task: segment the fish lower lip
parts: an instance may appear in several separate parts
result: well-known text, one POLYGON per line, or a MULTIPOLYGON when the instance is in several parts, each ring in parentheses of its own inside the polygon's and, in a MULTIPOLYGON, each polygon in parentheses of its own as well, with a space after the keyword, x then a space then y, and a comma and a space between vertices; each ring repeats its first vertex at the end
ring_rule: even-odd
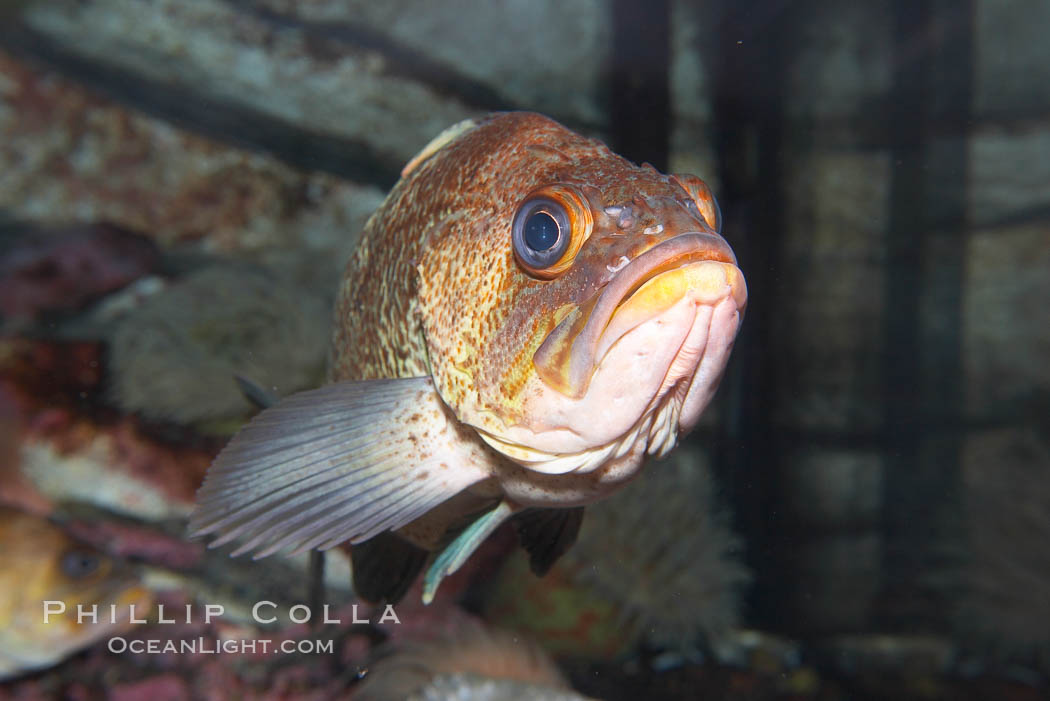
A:
POLYGON ((647 278, 633 291, 620 301, 603 330, 591 364, 598 365, 611 347, 630 330, 664 312, 688 294, 698 304, 715 304, 729 295, 733 296, 738 308, 743 309, 746 304, 746 289, 742 274, 735 265, 719 261, 704 260, 681 264, 669 270, 659 271, 647 278))
MULTIPOLYGON (((579 398, 585 394, 595 365, 616 339, 605 333, 622 308, 631 306, 636 294, 649 283, 669 273, 678 272, 702 263, 714 266, 701 274, 707 285, 719 288, 718 299, 725 298, 726 284, 741 310, 746 303, 746 288, 732 251, 722 237, 712 233, 687 233, 668 239, 639 255, 624 267, 592 301, 584 304, 552 331, 534 355, 533 361, 537 371, 547 384, 570 397, 579 398), (721 284, 711 274, 716 271, 724 271, 721 284)), ((632 327, 629 318, 619 331, 618 339, 632 327)), ((639 323, 652 314, 642 313, 636 315, 639 323)))

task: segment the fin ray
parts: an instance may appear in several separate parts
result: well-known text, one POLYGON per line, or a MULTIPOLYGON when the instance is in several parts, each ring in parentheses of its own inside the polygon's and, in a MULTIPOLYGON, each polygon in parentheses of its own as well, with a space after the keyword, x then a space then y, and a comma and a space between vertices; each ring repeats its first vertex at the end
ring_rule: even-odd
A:
POLYGON ((519 509, 504 499, 492 510, 480 516, 457 536, 435 559, 425 574, 422 600, 425 605, 430 605, 441 581, 458 570, 489 535, 519 509))
POLYGON ((375 509, 373 500, 380 500, 398 491, 398 484, 395 477, 371 486, 357 494, 357 499, 368 505, 360 508, 355 503, 347 504, 338 494, 326 495, 317 502, 312 504, 302 518, 296 517, 293 523, 298 527, 289 530, 287 521, 278 521, 268 527, 266 535, 276 539, 263 551, 259 551, 256 556, 264 556, 288 546, 293 546, 296 552, 313 547, 309 543, 309 537, 328 537, 335 522, 340 521, 338 529, 357 528, 359 523, 370 518, 375 509), (323 517, 311 521, 308 517, 327 510, 323 517))
POLYGON ((462 444, 452 418, 438 396, 429 377, 339 383, 292 395, 260 413, 233 438, 212 464, 201 490, 190 523, 191 535, 215 535, 213 545, 242 540, 234 554, 251 552, 259 558, 284 549, 299 550, 332 546, 345 541, 356 542, 405 525, 489 474, 484 464, 475 457, 476 446, 462 444))
POLYGON ((391 532, 378 534, 374 539, 352 547, 351 552, 354 592, 365 601, 396 604, 407 592, 423 567, 428 555, 426 551, 411 544, 391 532))
MULTIPOLYGON (((255 519, 259 529, 251 539, 242 546, 241 551, 245 552, 267 542, 265 549, 255 553, 255 557, 263 557, 278 551, 284 546, 295 542, 297 535, 314 532, 325 527, 338 518, 345 518, 356 506, 346 504, 339 489, 331 492, 325 491, 319 494, 306 493, 304 498, 299 500, 299 508, 290 511, 290 507, 263 513, 255 519), (312 519, 310 518, 326 511, 322 518, 312 519), (246 549, 250 542, 252 546, 246 549)), ((374 489, 394 481, 394 478, 357 492, 358 499, 366 499, 375 495, 374 489)), ((323 489, 325 485, 320 485, 318 489, 323 489)), ((351 487, 361 485, 357 482, 351 487)))
MULTIPOLYGON (((256 495, 243 495, 241 514, 255 504, 266 502, 277 503, 275 509, 284 511, 302 504, 307 493, 324 487, 363 488, 379 476, 375 474, 355 474, 348 475, 338 469, 342 466, 338 464, 300 478, 290 473, 287 483, 256 495)), ((238 518, 238 513, 234 513, 208 526, 212 530, 225 527, 242 520, 238 518)), ((227 498, 231 494, 251 490, 241 490, 234 486, 223 484, 224 491, 219 495, 227 498)), ((336 454, 333 459, 351 455, 354 451, 348 450, 336 454)), ((197 502, 199 506, 211 504, 222 499, 197 502)), ((383 465, 384 460, 375 460, 373 464, 378 467, 383 465)), ((357 455, 358 459, 366 459, 367 455, 357 455)), ((329 458, 323 458, 311 464, 315 464, 329 458)), ((299 472, 301 468, 295 468, 294 474, 299 472)))
POLYGON ((524 548, 529 554, 531 571, 538 576, 544 576, 550 568, 575 542, 582 523, 584 507, 576 507, 561 509, 528 509, 515 516, 514 523, 519 540, 524 548))

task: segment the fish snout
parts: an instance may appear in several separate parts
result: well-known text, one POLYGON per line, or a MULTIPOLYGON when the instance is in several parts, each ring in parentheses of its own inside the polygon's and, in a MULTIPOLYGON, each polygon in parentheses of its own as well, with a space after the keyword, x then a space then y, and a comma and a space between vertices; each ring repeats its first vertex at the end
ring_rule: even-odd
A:
POLYGON ((552 331, 534 354, 533 362, 539 375, 549 385, 567 396, 579 399, 585 394, 593 371, 607 350, 624 334, 660 313, 687 296, 698 305, 712 305, 731 297, 741 313, 746 305, 747 292, 743 274, 737 266, 735 254, 722 236, 709 230, 679 234, 651 244, 617 270, 609 282, 590 300, 581 305, 552 331))

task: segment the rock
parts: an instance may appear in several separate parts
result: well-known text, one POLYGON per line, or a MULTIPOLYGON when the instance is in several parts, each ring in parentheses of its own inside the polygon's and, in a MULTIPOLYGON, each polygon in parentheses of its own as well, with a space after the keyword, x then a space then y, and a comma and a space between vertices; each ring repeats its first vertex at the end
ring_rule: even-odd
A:
POLYGON ((600 124, 600 80, 609 28, 595 0, 573 0, 570 6, 547 2, 492 5, 480 2, 407 9, 400 4, 314 2, 308 3, 151 0, 109 0, 84 4, 31 5, 23 12, 20 32, 10 33, 3 41, 93 79, 109 91, 125 93, 131 85, 138 99, 181 120, 225 129, 241 141, 272 150, 302 165, 323 163, 323 169, 389 186, 404 163, 442 129, 474 114, 526 104, 578 123, 600 124), (489 43, 485 61, 477 61, 476 37, 503 35, 509 40, 489 43), (570 83, 556 79, 570 65, 576 78, 570 83), (551 11, 563 19, 558 23, 549 22, 551 11))
POLYGON ((201 426, 206 422, 243 418, 256 409, 235 384, 235 376, 243 376, 277 396, 322 385, 331 327, 330 305, 309 289, 268 271, 227 264, 214 265, 195 271, 152 297, 121 319, 110 341, 110 396, 127 412, 136 412, 148 418, 201 426))
POLYGON ((0 314, 5 323, 32 321, 45 314, 75 311, 157 269, 161 258, 156 246, 148 239, 110 225, 96 224, 42 229, 36 229, 31 226, 13 227, 6 232, 0 232, 0 242, 5 243, 0 250, 0 314))
POLYGON ((382 198, 383 192, 374 186, 357 184, 328 175, 290 167, 273 157, 247 151, 187 131, 111 100, 64 78, 21 61, 0 49, 0 210, 27 221, 50 224, 106 221, 149 237, 162 248, 196 242, 208 252, 247 255, 276 248, 312 249, 336 271, 328 274, 336 278, 368 216, 382 198))

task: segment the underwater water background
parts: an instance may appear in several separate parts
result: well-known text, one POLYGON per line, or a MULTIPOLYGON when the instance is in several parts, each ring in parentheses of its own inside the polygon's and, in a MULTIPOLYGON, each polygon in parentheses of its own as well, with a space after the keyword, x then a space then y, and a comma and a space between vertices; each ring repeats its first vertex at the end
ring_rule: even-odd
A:
POLYGON ((521 678, 550 693, 606 699, 1033 699, 1050 697, 1050 126, 1050 4, 1039 0, 742 1, 518 0, 425 3, 342 0, 43 0, 0 4, 0 501, 19 514, 0 513, 0 698, 363 698, 367 670, 411 680, 384 697, 527 698, 521 678), (578 543, 545 578, 533 578, 508 532, 498 534, 425 608, 414 589, 397 607, 398 625, 354 605, 347 559, 339 550, 318 558, 231 559, 184 537, 186 518, 209 460, 257 409, 231 379, 239 373, 282 396, 324 382, 332 303, 342 269, 365 223, 410 158, 444 128, 469 117, 502 110, 535 110, 663 172, 694 173, 711 185, 749 290, 749 309, 716 401, 675 453, 607 502, 589 508, 578 543), (25 619, 25 601, 127 603, 126 564, 151 595, 149 622, 118 631, 125 640, 305 640, 322 653, 153 654, 111 649, 114 631, 46 633, 25 619), (251 606, 273 601, 277 622, 261 622, 251 606), (292 605, 312 606, 313 625, 292 620, 292 605), (157 604, 193 616, 157 623, 157 604), (487 678, 503 696, 480 696, 475 677, 487 678), (204 623, 204 604, 223 605, 225 615, 204 623), (342 623, 317 624, 323 601, 342 623), (515 682, 497 678, 506 667, 526 670, 515 682), (85 544, 71 563, 66 537, 85 544))

